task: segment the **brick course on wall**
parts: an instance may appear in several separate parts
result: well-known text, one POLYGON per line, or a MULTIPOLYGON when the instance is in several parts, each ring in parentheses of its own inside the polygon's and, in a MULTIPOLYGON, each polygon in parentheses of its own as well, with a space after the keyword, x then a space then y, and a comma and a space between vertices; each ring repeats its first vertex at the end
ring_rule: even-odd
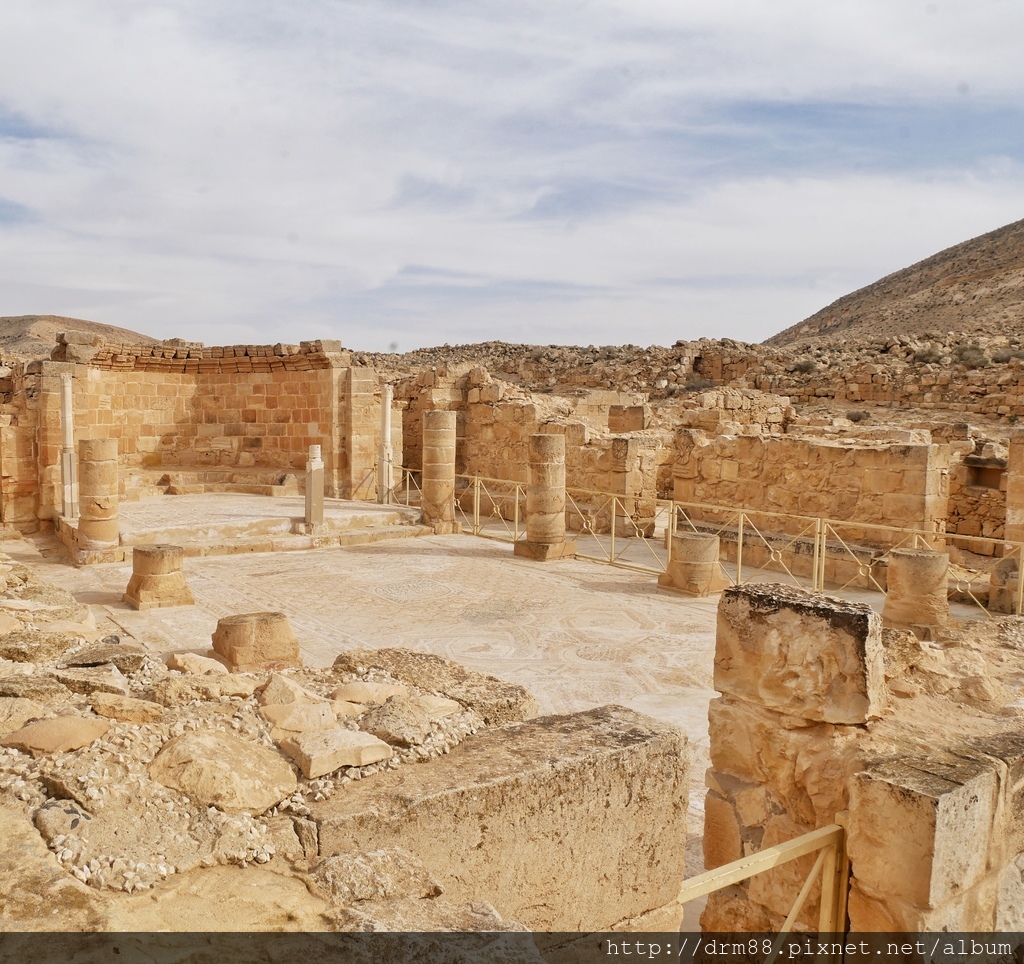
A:
MULTIPOLYGON (((269 470, 302 475, 309 445, 321 445, 325 464, 325 492, 330 497, 375 499, 374 465, 379 440, 380 394, 374 370, 349 368, 351 356, 334 341, 303 342, 300 346, 101 346, 79 333, 67 333, 54 351, 54 360, 14 367, 0 427, 0 508, 4 519, 28 530, 40 519, 54 520, 60 508, 61 375, 71 375, 76 441, 88 438, 117 438, 121 470, 219 467, 269 470)), ((401 452, 401 431, 397 430, 397 452, 401 452)))
MULTIPOLYGON (((943 532, 947 520, 949 447, 930 444, 851 443, 796 437, 722 436, 712 439, 695 430, 683 430, 679 435, 674 497, 681 502, 743 507, 761 511, 943 532)), ((762 523, 773 531, 802 532, 802 522, 777 518, 762 523)), ((882 545, 902 537, 873 529, 870 540, 882 545)), ((846 538, 863 538, 865 534, 851 526, 844 529, 846 538)))

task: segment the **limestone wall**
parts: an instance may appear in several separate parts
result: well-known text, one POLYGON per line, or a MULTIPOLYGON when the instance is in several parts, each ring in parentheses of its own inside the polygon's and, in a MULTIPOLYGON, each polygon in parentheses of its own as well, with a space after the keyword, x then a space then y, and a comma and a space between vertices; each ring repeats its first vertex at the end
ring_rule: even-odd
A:
MULTIPOLYGON (((762 511, 943 532, 947 515, 949 448, 933 444, 860 443, 798 437, 721 436, 713 439, 695 430, 682 430, 677 445, 679 455, 674 470, 674 496, 677 501, 749 508, 762 511)), ((867 539, 882 546, 901 538, 878 530, 859 530, 855 525, 842 528, 845 539, 867 539)), ((771 531, 800 532, 806 525, 798 520, 764 519, 760 522, 771 531)))
MULTIPOLYGON (((0 506, 5 520, 30 529, 37 519, 54 519, 59 507, 61 430, 60 399, 61 375, 72 376, 75 438, 116 438, 123 470, 230 468, 302 474, 310 444, 321 445, 325 464, 325 492, 330 497, 373 499, 376 495, 374 469, 379 441, 380 391, 373 369, 347 367, 350 357, 337 342, 306 342, 299 346, 101 346, 91 337, 71 332, 55 347, 53 361, 33 362, 12 372, 12 392, 0 424, 0 506)), ((401 453, 401 420, 393 419, 395 452, 401 453)))
MULTIPOLYGON (((1005 459, 968 457, 952 464, 949 477, 949 512, 946 532, 963 536, 1002 539, 1004 535, 1008 478, 1005 459)), ((997 544, 973 539, 962 542, 963 547, 974 553, 985 555, 997 554, 997 544)))
MULTIPOLYGON (((1001 711, 965 697, 984 679, 990 695, 999 689, 987 674, 1006 659, 1001 652, 988 661, 981 646, 970 652, 928 648, 908 634, 882 633, 880 618, 867 607, 779 586, 759 585, 726 590, 719 605, 714 684, 720 695, 709 709, 711 767, 705 813, 705 864, 709 869, 832 823, 839 812, 848 811, 848 845, 852 871, 848 922, 851 931, 971 931, 1020 930, 1024 921, 1024 806, 1021 799, 1024 764, 1024 730, 1001 711)), ((753 931, 778 930, 814 861, 808 856, 711 896, 701 923, 706 930, 753 931)), ((816 926, 818 885, 800 922, 816 926)))

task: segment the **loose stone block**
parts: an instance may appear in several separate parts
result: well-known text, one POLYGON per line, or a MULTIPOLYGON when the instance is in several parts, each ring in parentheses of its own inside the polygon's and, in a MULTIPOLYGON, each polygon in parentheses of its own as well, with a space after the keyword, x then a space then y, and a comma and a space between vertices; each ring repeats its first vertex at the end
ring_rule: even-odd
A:
POLYGON ((946 624, 949 619, 948 580, 949 554, 915 549, 895 549, 889 553, 887 592, 882 614, 884 625, 888 628, 910 629, 920 636, 928 636, 934 630, 946 624))
POLYGON ((90 705, 99 716, 140 725, 152 722, 164 714, 165 707, 159 703, 116 694, 95 692, 89 695, 90 705))
POLYGON ((672 546, 671 559, 666 572, 657 577, 659 586, 695 596, 704 596, 724 589, 730 584, 720 566, 720 538, 712 533, 689 532, 677 532, 672 535, 672 546))
POLYGON ((897 898, 923 909, 939 907, 985 877, 990 850, 990 837, 996 813, 998 782, 993 765, 957 757, 946 759, 894 759, 877 762, 855 778, 851 793, 849 849, 859 883, 866 892, 879 898, 897 898))
POLYGON ((29 752, 36 757, 52 753, 65 752, 87 746, 103 735, 110 728, 110 723, 105 720, 94 717, 62 716, 55 718, 31 723, 12 733, 0 741, 0 745, 13 747, 29 752))
POLYGON ((186 583, 183 567, 184 551, 181 546, 158 544, 134 547, 132 555, 133 573, 123 599, 137 610, 189 605, 194 605, 194 598, 186 583))
POLYGON ((304 733, 283 740, 280 745, 282 751, 297 762, 307 780, 319 777, 343 767, 360 767, 390 759, 393 754, 391 747, 371 734, 339 727, 304 733))
POLYGON ((717 691, 793 716, 833 723, 862 723, 881 715, 886 699, 880 618, 867 606, 774 584, 728 588, 723 594, 718 611, 714 682, 717 691))
POLYGON ((273 806, 295 791, 297 784, 295 774, 285 760, 271 749, 226 733, 195 731, 170 739, 149 765, 150 777, 161 784, 178 790, 205 806, 214 806, 225 812, 247 811, 257 814, 273 806))
MULTIPOLYGON (((396 679, 418 687, 434 691, 478 713, 489 727, 530 719, 539 713, 537 701, 525 688, 482 673, 472 671, 453 661, 437 655, 399 648, 389 648, 378 650, 352 650, 341 653, 332 665, 335 672, 355 672, 358 667, 382 669, 396 679)), ((353 696, 339 695, 351 691, 341 687, 332 694, 333 699, 362 701, 353 696)), ((345 685, 372 685, 367 683, 345 685)))
POLYGON ((604 929, 674 902, 684 873, 688 784, 686 738, 677 728, 615 705, 580 713, 548 717, 478 733, 427 766, 401 768, 346 786, 346 792, 311 806, 322 856, 397 847, 418 857, 453 901, 488 900, 506 916, 538 931, 589 932, 604 929))
POLYGON ((212 637, 214 653, 225 660, 233 670, 243 672, 262 669, 276 669, 301 666, 299 646, 285 614, 278 612, 260 612, 235 615, 221 618, 212 637))

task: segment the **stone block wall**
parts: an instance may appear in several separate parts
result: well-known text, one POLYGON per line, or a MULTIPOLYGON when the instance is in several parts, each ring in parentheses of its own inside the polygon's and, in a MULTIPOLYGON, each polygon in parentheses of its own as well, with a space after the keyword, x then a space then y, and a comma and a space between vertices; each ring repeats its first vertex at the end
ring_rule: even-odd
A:
MULTIPOLYGON (((711 761, 705 815, 705 866, 709 869, 833 823, 836 814, 848 807, 849 750, 867 722, 883 713, 886 699, 880 617, 865 606, 772 584, 726 589, 719 603, 714 682, 720 695, 708 708, 711 761)), ((775 931, 786 917, 815 859, 810 855, 709 897, 701 923, 706 930, 775 931)), ((817 923, 817 901, 805 906, 802 922, 817 923)))
MULTIPOLYGON (((682 430, 677 440, 678 458, 674 471, 674 496, 677 501, 749 508, 753 510, 943 532, 947 515, 949 448, 933 444, 897 444, 842 442, 796 437, 722 436, 712 439, 695 430, 682 430)), ((863 539, 883 546, 902 537, 877 530, 860 530, 854 525, 843 525, 843 539, 863 539)), ((769 531, 801 532, 805 525, 801 521, 765 518, 757 522, 769 531)))
MULTIPOLYGON (((952 464, 949 475, 949 511, 946 530, 949 535, 1002 539, 1004 535, 1008 478, 1005 459, 991 458, 986 459, 969 456, 952 464)), ((974 553, 984 555, 997 555, 996 543, 986 543, 976 538, 969 541, 952 542, 974 553)))
MULTIPOLYGON (((978 725, 977 711, 951 700, 932 709, 936 722, 925 725, 890 696, 907 667, 885 647, 898 647, 896 636, 883 636, 880 617, 864 606, 770 584, 726 589, 719 606, 714 685, 720 695, 709 708, 710 757, 705 814, 705 866, 710 869, 832 823, 837 813, 848 810, 848 850, 852 869, 848 924, 852 931, 970 931, 1021 930, 1024 920, 1024 729, 993 712, 987 728, 978 725)), ((815 859, 810 855, 710 896, 702 921, 705 930, 754 931, 778 930, 815 859)), ((817 883, 800 920, 808 927, 817 925, 817 883)))
MULTIPOLYGON (((321 445, 325 464, 325 492, 330 497, 375 499, 374 468, 379 440, 380 392, 373 369, 348 367, 350 357, 337 342, 305 342, 300 345, 205 347, 195 345, 107 346, 75 342, 70 332, 54 351, 54 360, 31 363, 11 375, 20 382, 17 411, 3 413, 8 424, 0 426, 0 504, 4 519, 29 530, 38 519, 55 519, 60 505, 61 375, 72 375, 75 438, 117 439, 122 468, 195 468, 212 467, 268 469, 302 476, 309 445, 321 445)), ((394 435, 401 453, 400 419, 394 435)))

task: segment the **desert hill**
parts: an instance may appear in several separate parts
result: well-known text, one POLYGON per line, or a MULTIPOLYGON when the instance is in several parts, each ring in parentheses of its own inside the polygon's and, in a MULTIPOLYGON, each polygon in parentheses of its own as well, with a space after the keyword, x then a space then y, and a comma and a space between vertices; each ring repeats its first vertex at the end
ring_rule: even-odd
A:
POLYGON ((0 351, 4 356, 13 355, 48 358, 55 344, 56 334, 61 331, 70 330, 92 332, 100 336, 104 342, 142 345, 157 344, 159 340, 127 329, 79 319, 50 315, 0 316, 0 351))
POLYGON ((812 342, 830 342, 841 338, 876 339, 891 335, 913 336, 933 331, 960 331, 969 339, 978 336, 1024 334, 1024 219, 947 249, 843 297, 803 321, 766 340, 767 345, 779 347, 812 342))

